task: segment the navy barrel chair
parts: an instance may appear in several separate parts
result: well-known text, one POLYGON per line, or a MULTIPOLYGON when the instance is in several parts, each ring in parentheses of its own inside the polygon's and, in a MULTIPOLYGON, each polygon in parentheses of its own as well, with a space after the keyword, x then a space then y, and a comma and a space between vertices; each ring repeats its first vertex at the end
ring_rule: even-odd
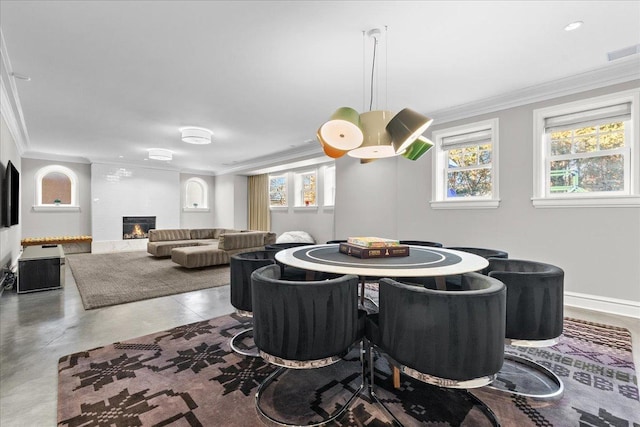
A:
MULTIPOLYGON (((511 345, 525 347, 548 347, 556 344, 563 330, 563 319, 564 271, 555 265, 527 260, 490 258, 487 270, 488 276, 499 280, 505 284, 507 292, 505 343, 511 345)), ((528 359, 507 353, 506 358, 510 365, 516 362, 519 380, 529 380, 519 390, 513 388, 514 378, 508 380, 509 386, 508 392, 542 400, 554 400, 562 397, 564 387, 560 378, 547 368, 528 359), (520 374, 524 368, 529 374, 527 379, 520 374), (531 380, 541 382, 538 384, 531 383, 531 380), (527 390, 536 385, 536 389, 527 390)))
POLYGON ((268 387, 286 371, 290 369, 312 369, 324 367, 339 362, 355 345, 360 344, 361 384, 344 405, 315 425, 322 425, 330 422, 341 416, 364 386, 364 364, 362 358, 362 344, 366 312, 359 310, 357 294, 358 278, 354 275, 344 275, 334 279, 319 281, 288 281, 280 279, 280 269, 276 265, 263 267, 252 274, 252 299, 254 322, 254 341, 261 357, 266 361, 279 367, 259 386, 256 395, 256 409, 262 417, 272 423, 283 425, 299 425, 292 421, 277 419, 266 412, 261 404, 261 397, 268 387))
MULTIPOLYGON (((271 251, 255 251, 235 254, 230 257, 230 297, 232 306, 236 309, 236 313, 240 316, 247 317, 252 317, 251 273, 256 270, 262 267, 275 264, 274 253, 271 251)), ((240 354, 247 356, 258 357, 257 350, 253 349, 245 348, 239 345, 244 339, 252 335, 253 327, 241 331, 231 338, 230 345, 231 349, 240 354)))
MULTIPOLYGON (((477 273, 462 274, 462 289, 458 291, 435 290, 406 284, 385 277, 379 281, 379 314, 367 316, 366 337, 374 346, 369 349, 370 367, 374 367, 374 349, 378 349, 388 360, 393 369, 395 388, 400 386, 400 373, 439 387, 455 388, 480 405, 488 419, 495 425, 499 424, 493 412, 483 403, 465 390, 490 384, 502 367, 504 358, 504 343, 506 290, 504 284, 497 280, 477 273)), ((370 394, 397 423, 402 425, 401 421, 386 407, 376 394, 374 369, 370 368, 370 394)))

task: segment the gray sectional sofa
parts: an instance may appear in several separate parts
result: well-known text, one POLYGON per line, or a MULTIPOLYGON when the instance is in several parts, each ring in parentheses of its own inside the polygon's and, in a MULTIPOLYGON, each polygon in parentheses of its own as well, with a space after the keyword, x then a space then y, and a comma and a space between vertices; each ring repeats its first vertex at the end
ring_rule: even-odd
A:
POLYGON ((149 240, 146 251, 156 257, 166 257, 170 256, 173 261, 187 268, 194 268, 225 264, 230 263, 230 256, 236 253, 248 252, 258 250, 263 250, 265 245, 272 244, 276 241, 275 233, 263 231, 214 228, 212 229, 179 229, 149 230, 149 240))

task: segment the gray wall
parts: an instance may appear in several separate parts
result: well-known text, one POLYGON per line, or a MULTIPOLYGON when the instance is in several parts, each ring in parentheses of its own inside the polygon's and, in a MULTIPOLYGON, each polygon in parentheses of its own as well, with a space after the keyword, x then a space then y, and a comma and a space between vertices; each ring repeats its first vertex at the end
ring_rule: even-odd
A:
POLYGON ((213 200, 214 222, 214 226, 224 228, 247 229, 247 177, 243 176, 225 175, 215 176, 214 182, 215 190, 213 200))
POLYGON ((431 210, 433 168, 431 151, 414 163, 403 158, 384 159, 365 165, 346 157, 337 161, 337 181, 336 236, 370 235, 393 238, 439 241, 447 246, 474 246, 507 250, 511 257, 542 261, 557 265, 565 270, 565 292, 594 296, 603 301, 613 299, 631 303, 628 309, 636 311, 640 299, 640 207, 616 208, 565 208, 537 209, 532 206, 533 170, 533 109, 640 87, 640 82, 636 81, 448 123, 435 123, 430 131, 495 117, 499 117, 500 183, 500 205, 498 209, 431 210))
MULTIPOLYGON (((20 254, 21 247, 20 242, 21 237, 22 219, 20 223, 11 227, 0 227, 0 269, 7 266, 12 267, 17 265, 17 260, 20 254)), ((14 139, 10 132, 3 114, 0 118, 0 183, 4 179, 5 169, 10 160, 20 173, 21 181, 23 181, 21 159, 14 139)), ((24 193, 21 183, 20 198, 24 197, 24 193)))
POLYGON ((21 204, 22 210, 22 234, 24 238, 31 237, 41 237, 87 235, 91 235, 91 165, 87 164, 23 158, 21 179, 23 186, 22 200, 21 204), (80 211, 61 211, 57 212, 47 211, 34 211, 33 207, 36 203, 36 187, 35 174, 42 168, 53 164, 64 166, 75 172, 78 178, 78 203, 80 207, 80 211))
MULTIPOLYGON (((350 236, 369 236, 393 238, 398 237, 398 217, 405 208, 398 205, 398 164, 396 158, 386 159, 381 159, 365 164, 360 164, 359 160, 346 156, 336 160, 336 196, 335 219, 335 239, 345 239, 350 236)), ((409 194, 415 194, 416 187, 406 189, 409 194)), ((410 208, 417 202, 417 200, 406 208, 410 208)), ((403 168, 411 165, 401 164, 403 168)), ((404 158, 405 163, 412 163, 404 158)))
MULTIPOLYGON (((313 236, 317 243, 325 243, 326 241, 334 239, 334 207, 324 207, 324 169, 326 165, 317 165, 315 166, 288 170, 288 194, 290 205, 287 209, 275 209, 271 210, 271 230, 279 236, 283 233, 289 231, 304 231, 313 236), (294 185, 293 174, 297 172, 303 172, 312 170, 317 169, 317 193, 318 207, 303 207, 297 208, 293 206, 294 202, 294 185)), ((275 176, 286 172, 273 172, 275 176)))

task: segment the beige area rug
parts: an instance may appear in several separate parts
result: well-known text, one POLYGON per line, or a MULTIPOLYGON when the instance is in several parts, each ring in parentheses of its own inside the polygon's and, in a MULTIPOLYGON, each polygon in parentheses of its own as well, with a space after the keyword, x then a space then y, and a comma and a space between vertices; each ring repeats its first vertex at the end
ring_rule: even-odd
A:
POLYGON ((85 310, 91 309, 209 288, 227 285, 230 277, 228 265, 208 267, 199 269, 187 269, 173 262, 168 258, 156 258, 145 252, 122 252, 105 254, 72 254, 65 258, 70 267, 82 299, 85 310))

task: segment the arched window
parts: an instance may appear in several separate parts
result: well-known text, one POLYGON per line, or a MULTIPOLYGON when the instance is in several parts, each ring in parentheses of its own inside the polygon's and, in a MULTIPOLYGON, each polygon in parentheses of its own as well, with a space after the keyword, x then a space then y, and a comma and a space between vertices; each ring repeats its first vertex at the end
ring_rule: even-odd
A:
POLYGON ((185 184, 185 208, 194 209, 208 209, 208 185, 203 179, 194 177, 187 180, 185 184))
POLYGON ((35 178, 36 184, 35 206, 56 207, 78 207, 78 178, 74 171, 66 167, 59 165, 50 165, 37 170, 35 178))

